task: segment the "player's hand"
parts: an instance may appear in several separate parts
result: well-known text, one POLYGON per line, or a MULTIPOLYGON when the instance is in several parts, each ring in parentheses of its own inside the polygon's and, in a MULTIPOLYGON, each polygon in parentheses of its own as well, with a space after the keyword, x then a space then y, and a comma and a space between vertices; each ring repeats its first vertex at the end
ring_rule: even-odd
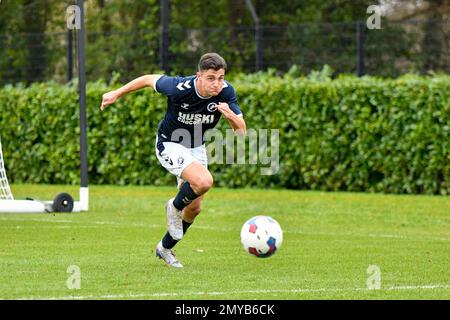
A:
POLYGON ((102 100, 101 107, 100 107, 102 111, 106 109, 107 106, 114 103, 118 98, 119 97, 116 91, 111 91, 104 94, 103 93, 102 100))
POLYGON ((217 106, 218 109, 226 119, 228 119, 232 117, 232 116, 236 114, 232 111, 227 103, 219 103, 217 106))

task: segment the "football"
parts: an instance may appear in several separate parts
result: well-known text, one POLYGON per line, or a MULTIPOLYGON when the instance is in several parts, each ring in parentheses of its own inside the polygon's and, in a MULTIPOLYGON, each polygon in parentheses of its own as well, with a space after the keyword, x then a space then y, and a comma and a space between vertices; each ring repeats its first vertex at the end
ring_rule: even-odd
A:
POLYGON ((281 246, 283 239, 282 229, 276 220, 268 216, 261 215, 253 217, 246 221, 242 227, 240 235, 241 241, 245 251, 260 258, 266 258, 272 256, 281 246))

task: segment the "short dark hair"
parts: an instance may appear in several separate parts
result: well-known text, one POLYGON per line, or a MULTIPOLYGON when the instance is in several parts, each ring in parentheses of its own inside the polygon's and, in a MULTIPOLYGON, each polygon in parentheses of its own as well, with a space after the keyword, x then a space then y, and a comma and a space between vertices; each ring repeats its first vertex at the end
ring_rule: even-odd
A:
POLYGON ((222 69, 226 70, 227 66, 227 65, 225 61, 219 54, 215 53, 207 53, 203 55, 202 55, 199 61, 198 67, 199 71, 205 71, 211 69, 217 71, 221 69, 222 69))

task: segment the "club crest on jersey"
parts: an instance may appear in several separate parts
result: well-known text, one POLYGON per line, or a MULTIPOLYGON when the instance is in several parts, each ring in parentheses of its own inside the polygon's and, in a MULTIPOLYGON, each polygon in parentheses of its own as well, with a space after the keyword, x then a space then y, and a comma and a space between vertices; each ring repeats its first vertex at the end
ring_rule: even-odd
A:
POLYGON ((207 105, 207 110, 210 112, 215 112, 217 109, 217 104, 213 102, 207 105))

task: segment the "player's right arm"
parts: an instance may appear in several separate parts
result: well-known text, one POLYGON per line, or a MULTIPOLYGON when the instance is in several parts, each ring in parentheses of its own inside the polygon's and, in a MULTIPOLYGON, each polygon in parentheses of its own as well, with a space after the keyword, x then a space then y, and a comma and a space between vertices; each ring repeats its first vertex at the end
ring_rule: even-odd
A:
POLYGON ((156 90, 156 81, 163 75, 155 74, 146 75, 139 77, 135 79, 118 89, 106 93, 102 95, 101 111, 105 110, 107 106, 114 103, 117 99, 126 94, 146 87, 151 87, 156 90))

